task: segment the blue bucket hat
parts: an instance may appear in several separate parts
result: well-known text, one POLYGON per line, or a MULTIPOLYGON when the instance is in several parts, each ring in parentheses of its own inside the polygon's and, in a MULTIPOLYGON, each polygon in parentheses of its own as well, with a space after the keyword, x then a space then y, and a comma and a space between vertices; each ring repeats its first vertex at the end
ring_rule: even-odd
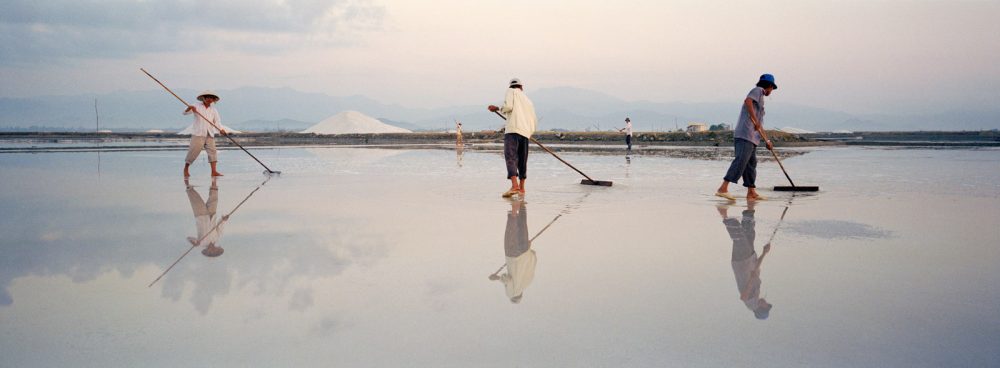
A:
POLYGON ((760 77, 758 84, 762 82, 766 82, 770 84, 773 88, 773 89, 777 89, 778 88, 776 84, 775 83, 775 79, 773 75, 771 74, 764 74, 760 76, 760 77))

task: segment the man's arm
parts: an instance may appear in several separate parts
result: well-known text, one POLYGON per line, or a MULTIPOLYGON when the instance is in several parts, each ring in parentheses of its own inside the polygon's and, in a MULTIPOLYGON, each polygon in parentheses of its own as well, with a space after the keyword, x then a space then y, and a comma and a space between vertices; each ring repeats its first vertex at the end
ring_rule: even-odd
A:
POLYGON ((750 119, 754 126, 755 130, 759 132, 764 140, 766 145, 769 150, 773 149, 773 144, 769 139, 766 133, 758 119, 756 110, 754 106, 754 101, 751 97, 747 97, 744 102, 745 105, 749 114, 750 119))

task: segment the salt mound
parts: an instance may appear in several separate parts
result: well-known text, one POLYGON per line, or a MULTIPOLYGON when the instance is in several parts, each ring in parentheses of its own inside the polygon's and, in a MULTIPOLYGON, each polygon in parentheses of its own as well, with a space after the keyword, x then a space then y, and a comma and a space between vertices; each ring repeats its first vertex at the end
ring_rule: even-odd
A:
POLYGON ((777 130, 787 133, 794 134, 807 134, 816 133, 814 132, 803 129, 792 127, 784 127, 777 130))
POLYGON ((345 111, 322 121, 301 132, 304 133, 329 134, 379 133, 411 133, 411 131, 406 129, 397 127, 383 123, 376 119, 356 111, 345 111))

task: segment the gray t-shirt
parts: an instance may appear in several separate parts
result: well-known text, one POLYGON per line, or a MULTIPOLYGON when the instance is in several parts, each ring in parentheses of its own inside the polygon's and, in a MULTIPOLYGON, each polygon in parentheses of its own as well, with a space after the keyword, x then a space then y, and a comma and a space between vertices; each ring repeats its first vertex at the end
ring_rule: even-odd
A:
MULTIPOLYGON (((741 104, 742 106, 738 122, 734 130, 734 138, 743 139, 749 141, 755 145, 759 145, 760 141, 760 133, 755 130, 753 123, 750 119, 749 112, 745 104, 741 104)), ((757 119, 763 126, 763 120, 765 113, 763 88, 759 87, 754 87, 747 95, 753 102, 754 108, 757 113, 757 119)))

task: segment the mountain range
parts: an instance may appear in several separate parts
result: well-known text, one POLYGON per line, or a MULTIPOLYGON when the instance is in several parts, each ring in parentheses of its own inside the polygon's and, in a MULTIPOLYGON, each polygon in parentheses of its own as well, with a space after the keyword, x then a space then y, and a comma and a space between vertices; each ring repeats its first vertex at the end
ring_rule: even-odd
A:
MULTIPOLYGON (((223 97, 218 107, 226 125, 243 131, 301 130, 345 110, 357 110, 389 124, 416 131, 453 129, 455 120, 462 122, 466 131, 498 129, 504 123, 485 109, 491 101, 478 105, 463 105, 430 109, 411 108, 393 104, 386 104, 364 96, 340 96, 303 92, 288 88, 244 87, 216 92, 223 97)), ((142 131, 150 129, 180 130, 190 124, 190 117, 181 115, 184 107, 163 90, 143 91, 124 91, 98 95, 44 96, 21 98, 0 98, 0 130, 87 131, 99 128, 117 131, 142 131)), ((540 120, 540 129, 605 130, 621 128, 625 117, 630 117, 637 131, 663 131, 686 127, 690 122, 735 124, 741 102, 669 102, 627 101, 601 92, 571 87, 555 87, 528 92, 540 120)), ((1000 109, 989 111, 943 111, 935 114, 911 115, 876 114, 863 115, 782 102, 768 105, 765 125, 772 128, 791 127, 814 131, 834 131, 979 130, 1000 128, 1000 109)), ((175 90, 180 96, 195 96, 195 90, 175 90)))

